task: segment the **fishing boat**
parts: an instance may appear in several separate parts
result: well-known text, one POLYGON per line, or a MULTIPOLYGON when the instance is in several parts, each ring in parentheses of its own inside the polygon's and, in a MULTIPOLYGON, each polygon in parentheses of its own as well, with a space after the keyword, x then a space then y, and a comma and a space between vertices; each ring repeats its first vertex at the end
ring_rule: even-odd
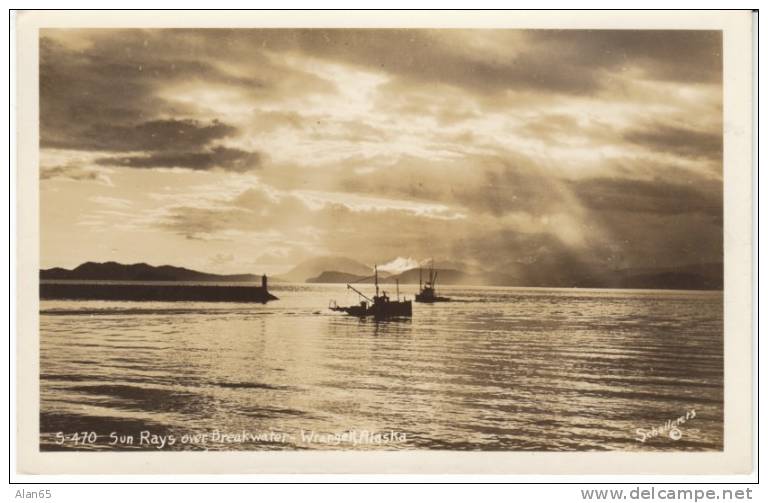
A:
POLYGON ((371 298, 367 296, 359 290, 348 283, 346 288, 353 291, 359 295, 361 299, 359 304, 350 306, 338 306, 336 302, 332 300, 329 306, 329 310, 344 312, 350 315, 360 317, 366 317, 371 316, 377 319, 381 319, 412 316, 412 301, 404 299, 401 302, 399 291, 399 282, 396 283, 397 292, 395 301, 388 296, 386 291, 380 291, 378 283, 378 274, 376 266, 374 272, 375 295, 371 298))
POLYGON ((422 277, 422 268, 419 269, 419 293, 415 295, 415 301, 423 303, 448 302, 451 298, 439 296, 436 289, 437 279, 437 272, 434 271, 433 262, 430 266, 427 282, 423 282, 422 277))

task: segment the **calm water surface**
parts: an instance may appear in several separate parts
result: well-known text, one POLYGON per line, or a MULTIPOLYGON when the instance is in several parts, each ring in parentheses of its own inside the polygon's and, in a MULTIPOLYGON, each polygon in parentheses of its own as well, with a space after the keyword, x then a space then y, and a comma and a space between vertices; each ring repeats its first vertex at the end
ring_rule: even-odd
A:
POLYGON ((364 321, 325 309, 331 297, 343 304, 358 301, 340 285, 275 285, 270 289, 281 299, 266 305, 211 303, 154 303, 95 301, 41 301, 41 449, 434 449, 463 450, 722 450, 723 352, 723 292, 708 292, 445 287, 442 291, 456 302, 427 305, 415 303, 412 321, 364 321), (674 440, 666 432, 640 443, 637 429, 659 428, 688 413, 690 418, 678 428, 683 436, 674 440), (160 436, 174 436, 175 444, 156 445, 160 436), (352 441, 378 438, 389 433, 391 441, 352 441))

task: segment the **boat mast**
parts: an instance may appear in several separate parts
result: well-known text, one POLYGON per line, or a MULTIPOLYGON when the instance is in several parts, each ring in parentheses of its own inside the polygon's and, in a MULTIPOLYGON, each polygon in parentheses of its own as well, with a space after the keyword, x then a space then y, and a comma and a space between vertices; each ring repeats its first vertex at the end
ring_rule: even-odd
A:
POLYGON ((377 270, 377 265, 375 264, 374 268, 375 272, 374 277, 375 281, 376 297, 379 297, 378 275, 377 270))

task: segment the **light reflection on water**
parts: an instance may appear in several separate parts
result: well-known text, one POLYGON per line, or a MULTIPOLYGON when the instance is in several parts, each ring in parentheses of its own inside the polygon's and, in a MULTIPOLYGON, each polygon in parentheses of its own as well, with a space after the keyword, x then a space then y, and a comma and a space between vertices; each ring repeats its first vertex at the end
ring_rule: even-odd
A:
POLYGON ((41 449, 108 449, 108 433, 139 435, 140 430, 177 435, 199 432, 282 432, 291 436, 289 442, 206 443, 165 448, 250 449, 330 449, 583 450, 722 450, 722 292, 483 288, 443 288, 456 302, 428 305, 414 304, 413 320, 381 322, 359 319, 325 310, 329 298, 336 297, 340 304, 358 300, 345 294, 343 285, 281 285, 271 287, 280 300, 266 305, 199 303, 155 303, 88 301, 41 301, 41 449), (349 430, 405 433, 406 440, 384 445, 308 443, 300 438, 300 430, 334 434, 349 430), (683 438, 675 441, 664 435, 640 444, 635 429, 659 427, 693 409, 697 417, 681 427, 683 438), (101 436, 94 445, 55 444, 55 432, 95 431, 101 436))

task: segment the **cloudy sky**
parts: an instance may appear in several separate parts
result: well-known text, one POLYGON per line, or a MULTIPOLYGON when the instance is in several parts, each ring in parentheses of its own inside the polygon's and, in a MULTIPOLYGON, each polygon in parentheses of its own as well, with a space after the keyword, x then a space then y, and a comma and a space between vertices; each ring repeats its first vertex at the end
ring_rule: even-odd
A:
POLYGON ((282 272, 303 259, 319 255, 344 255, 365 262, 408 264, 431 257, 492 269, 524 264, 582 263, 603 269, 670 266, 722 261, 722 78, 721 33, 702 31, 395 30, 168 30, 47 30, 40 36, 41 265, 71 267, 88 260, 172 264, 213 272, 282 272))

